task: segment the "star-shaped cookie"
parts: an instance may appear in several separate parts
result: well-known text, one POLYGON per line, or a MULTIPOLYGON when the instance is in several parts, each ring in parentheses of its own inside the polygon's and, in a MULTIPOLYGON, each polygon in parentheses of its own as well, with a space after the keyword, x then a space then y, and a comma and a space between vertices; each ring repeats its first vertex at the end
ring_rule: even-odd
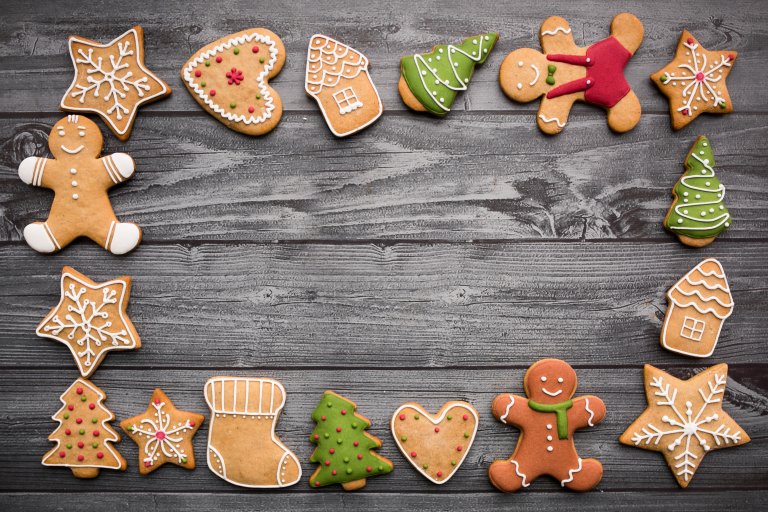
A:
POLYGON ((97 283, 70 267, 66 266, 62 268, 61 285, 61 299, 57 306, 53 308, 38 326, 36 332, 38 336, 50 338, 67 345, 74 357, 82 376, 87 378, 94 372, 108 352, 112 350, 131 350, 141 347, 140 338, 126 312, 131 285, 131 278, 126 276, 102 283, 97 283))
POLYGON ((139 472, 143 475, 150 473, 169 462, 187 469, 195 469, 194 450, 192 440, 204 420, 203 415, 177 409, 163 391, 157 387, 154 391, 149 405, 145 413, 122 421, 119 425, 139 447, 139 472))
POLYGON ((687 487, 706 454, 717 449, 732 447, 748 443, 751 439, 732 418, 721 409, 726 385, 728 368, 726 364, 717 364, 684 381, 676 378, 650 365, 645 365, 644 376, 648 407, 622 435, 619 440, 623 444, 662 453, 680 486, 687 487))
POLYGON ((171 87, 144 66, 143 28, 136 26, 107 44, 100 44, 94 41, 76 36, 69 36, 69 51, 75 71, 75 75, 71 84, 61 101, 60 108, 66 112, 93 112, 100 116, 120 140, 127 140, 130 136, 138 107, 171 94, 171 87))
POLYGON ((674 59, 662 69, 651 75, 651 79, 668 98, 673 129, 677 130, 686 126, 704 112, 722 114, 733 112, 733 108, 725 82, 737 56, 737 51, 709 51, 702 47, 689 31, 684 30, 680 38, 674 59))

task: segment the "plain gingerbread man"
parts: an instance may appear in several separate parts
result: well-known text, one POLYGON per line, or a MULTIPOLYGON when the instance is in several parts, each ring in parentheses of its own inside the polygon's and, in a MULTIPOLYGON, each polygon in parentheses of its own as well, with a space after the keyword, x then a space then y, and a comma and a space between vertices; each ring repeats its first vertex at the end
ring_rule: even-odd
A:
POLYGON ((507 96, 516 101, 526 103, 543 96, 537 116, 537 124, 543 133, 554 134, 561 132, 565 125, 574 102, 582 101, 599 106, 607 110, 609 128, 617 132, 625 132, 633 129, 640 120, 641 110, 639 100, 630 87, 624 75, 624 68, 642 42, 644 30, 641 21, 632 14, 624 13, 616 15, 611 24, 611 36, 587 47, 577 47, 574 41, 571 28, 565 19, 555 16, 546 19, 541 26, 540 41, 543 53, 530 48, 524 48, 513 51, 504 60, 501 66, 499 78, 501 87, 507 96))
POLYGON ((31 247, 40 253, 53 253, 63 248, 80 236, 88 237, 114 254, 124 254, 135 248, 141 241, 141 230, 136 224, 119 222, 114 213, 107 192, 111 187, 128 179, 135 173, 134 159, 124 153, 116 153, 99 158, 103 147, 103 137, 97 125, 85 117, 69 115, 55 124, 49 136, 48 144, 54 159, 29 157, 22 161, 19 167, 19 176, 25 183, 53 190, 55 194, 48 219, 44 222, 33 222, 24 228, 24 238, 31 247))
POLYGON ((581 459, 577 453, 572 437, 576 430, 596 425, 603 420, 606 410, 602 400, 594 396, 583 396, 572 398, 577 387, 577 377, 572 367, 564 361, 556 359, 544 359, 532 365, 524 376, 524 388, 528 398, 507 394, 498 395, 492 403, 492 414, 503 423, 517 427, 521 432, 515 451, 508 460, 497 460, 489 467, 489 477, 492 484, 501 491, 514 492, 529 485, 541 475, 549 475, 559 480, 562 486, 577 491, 589 491, 598 484, 603 474, 602 464, 597 459, 581 459))

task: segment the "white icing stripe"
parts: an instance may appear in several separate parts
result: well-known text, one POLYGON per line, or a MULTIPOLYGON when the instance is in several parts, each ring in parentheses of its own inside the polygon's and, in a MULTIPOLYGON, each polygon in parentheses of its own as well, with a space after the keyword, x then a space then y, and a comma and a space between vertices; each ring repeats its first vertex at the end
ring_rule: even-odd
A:
POLYGON ((336 40, 320 34, 316 34, 311 37, 307 56, 306 83, 317 87, 308 93, 317 94, 324 87, 336 87, 342 78, 353 79, 368 68, 368 60, 365 56, 348 46, 336 40), (359 56, 355 61, 344 60, 352 51, 359 56), (325 42, 320 46, 313 44, 317 38, 325 42), (311 57, 313 51, 319 52, 316 58, 311 57), (310 79, 310 75, 316 76, 320 74, 320 78, 310 79), (336 48, 343 48, 343 53, 338 53, 336 48), (351 71, 347 71, 348 68, 356 68, 351 71), (316 63, 320 63, 316 66, 309 66, 316 63), (326 51, 326 47, 331 48, 326 51), (340 69, 335 69, 338 65, 340 69))
POLYGON ((277 414, 283 409, 286 397, 285 389, 280 382, 266 378, 222 377, 215 377, 210 379, 206 385, 206 401, 214 413, 256 416, 265 416, 277 414), (259 412, 249 412, 248 407, 250 385, 256 385, 259 389, 259 412), (246 402, 242 410, 237 405, 237 386, 241 383, 245 384, 246 402), (225 387, 228 382, 234 383, 234 388, 231 394, 235 402, 230 407, 226 407, 226 392, 225 387), (270 402, 267 410, 263 411, 262 404, 265 397, 262 390, 269 385, 269 398, 270 402), (283 398, 279 404, 274 403, 274 396, 276 387, 283 398), (221 386, 220 397, 216 387, 217 383, 221 386), (209 393, 208 385, 212 386, 209 393))
POLYGON ((113 236, 115 231, 116 221, 112 221, 109 228, 108 233, 106 238, 105 247, 108 250, 111 244, 113 236))
POLYGON ((568 483, 572 482, 574 478, 574 474, 580 472, 582 469, 582 459, 578 457, 578 468, 569 470, 569 477, 566 479, 561 481, 561 486, 563 487, 568 483))
MULTIPOLYGON (((724 292, 729 293, 730 291, 728 288, 718 283, 713 285, 709 285, 705 280, 694 281, 690 278, 686 276, 684 280, 693 286, 702 286, 710 290, 721 290, 724 292)), ((718 276, 722 279, 723 276, 718 276)))
POLYGON ((714 296, 707 298, 703 296, 699 290, 693 290, 690 292, 683 291, 683 290, 676 286, 674 290, 683 295, 687 297, 691 297, 695 295, 700 299, 705 302, 709 302, 714 301, 725 308, 729 308, 733 306, 733 302, 732 300, 726 303, 722 302, 721 300, 714 296))
POLYGON ((530 65, 536 73, 535 77, 529 84, 529 86, 533 86, 538 80, 540 76, 540 72, 536 65, 532 64, 530 65))
POLYGON ((56 247, 60 251, 61 247, 56 239, 46 221, 43 225, 47 234, 56 247))
POLYGON ((510 402, 507 406, 504 415, 500 417, 500 421, 505 424, 506 424, 506 419, 508 416, 512 407, 513 407, 515 402, 514 397, 513 395, 508 395, 510 402))
POLYGON ((551 30, 542 31, 541 34, 544 35, 555 35, 559 32, 561 32, 565 34, 570 34, 572 30, 571 28, 567 28, 559 26, 551 30))
POLYGON ((522 480, 522 487, 527 487, 531 484, 528 482, 526 482, 526 475, 520 471, 520 468, 518 463, 515 459, 511 459, 510 462, 511 463, 515 466, 515 472, 522 480))
POLYGON ((114 168, 113 164, 111 161, 111 156, 105 156, 102 160, 104 166, 111 180, 116 184, 120 182, 116 175, 118 174, 114 168))
POLYGON ((585 409, 590 415, 588 419, 587 418, 587 422, 590 427, 594 426, 594 424, 592 420, 594 419, 594 411, 592 411, 589 407, 589 398, 585 398, 585 409))
POLYGON ((709 99, 706 93, 708 91, 712 97, 712 106, 716 107, 724 98, 720 97, 710 83, 716 83, 723 79, 722 74, 715 79, 711 76, 723 66, 731 67, 730 60, 721 54, 719 63, 710 65, 707 70, 707 61, 705 52, 701 56, 701 63, 696 51, 700 46, 696 43, 690 44, 684 41, 683 45, 689 49, 692 59, 685 64, 680 64, 677 68, 686 69, 692 74, 675 76, 671 72, 663 86, 675 81, 692 80, 689 84, 685 86, 682 92, 682 98, 687 100, 676 112, 687 110, 687 116, 693 116, 693 111, 699 107, 691 107, 694 100, 706 103, 709 99), (700 80, 698 76, 705 77, 700 80))
POLYGON ((670 229, 691 231, 698 230, 710 230, 715 229, 725 224, 730 218, 730 213, 725 213, 711 218, 690 216, 684 212, 690 207, 694 207, 710 205, 717 205, 723 202, 725 198, 725 189, 722 183, 717 190, 698 187, 688 182, 704 178, 711 178, 715 176, 715 172, 711 166, 694 153, 690 155, 700 162, 708 173, 684 176, 680 181, 683 185, 693 190, 710 193, 719 193, 719 198, 713 201, 703 201, 678 204, 674 209, 675 213, 680 217, 700 223, 709 224, 701 227, 669 226, 670 229))
POLYGON ((40 186, 42 181, 43 174, 45 165, 46 165, 47 159, 43 158, 35 157, 36 158, 33 176, 33 186, 40 186))
POLYGON ((565 123, 561 122, 557 117, 549 118, 540 113, 538 117, 544 122, 547 123, 554 122, 556 123, 558 127, 563 128, 565 125, 565 123))

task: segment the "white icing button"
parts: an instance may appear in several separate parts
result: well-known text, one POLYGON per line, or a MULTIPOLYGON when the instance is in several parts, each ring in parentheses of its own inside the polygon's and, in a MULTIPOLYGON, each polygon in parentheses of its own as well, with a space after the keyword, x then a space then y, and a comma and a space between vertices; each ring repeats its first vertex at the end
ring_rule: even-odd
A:
POLYGON ((79 194, 73 194, 72 197, 74 200, 77 200, 79 196, 77 195, 79 194))
POLYGON ((547 436, 547 441, 552 441, 553 439, 554 438, 550 435, 547 436))
POLYGON ((706 186, 710 186, 711 184, 712 183, 708 181, 706 182, 705 183, 706 186))
POLYGON ((441 56, 437 55, 439 56, 436 56, 436 60, 441 60, 441 56))
POLYGON ((700 199, 701 197, 701 195, 700 194, 696 194, 695 197, 696 199, 700 199))
POLYGON ((70 171, 71 174, 74 175, 78 172, 77 171, 75 168, 71 168, 70 171))
POLYGON ((547 430, 552 430, 552 426, 551 424, 547 424, 546 427, 547 430))
POLYGON ((72 187, 77 187, 78 184, 76 183, 78 182, 73 180, 71 183, 72 187))
POLYGON ((724 225, 725 227, 729 227, 730 225, 727 221, 724 225))
POLYGON ((722 210, 725 208, 723 207, 725 206, 721 205, 719 207, 720 210, 722 210))
POLYGON ((714 208, 710 208, 709 211, 710 213, 714 213, 715 212, 714 208))
POLYGON ((553 447, 551 446, 547 446, 547 450, 548 452, 552 452, 553 451, 553 447))
POLYGON ((557 379, 558 383, 563 383, 564 379, 561 377, 560 377, 557 379))
POLYGON ((472 42, 473 44, 477 44, 477 40, 475 39, 473 39, 472 42))
POLYGON ((683 219, 678 219, 678 224, 682 224, 683 223, 683 219))
POLYGON ((683 195, 687 197, 689 194, 688 192, 684 192, 683 195))
POLYGON ((523 84, 522 83, 518 83, 517 86, 518 90, 521 90, 523 88, 523 84))
POLYGON ((587 79, 586 84, 589 85, 591 84, 591 80, 588 80, 587 79))
POLYGON ((522 67, 524 64, 524 62, 523 61, 519 61, 518 63, 518 67, 522 67))
POLYGON ((701 216, 703 217, 706 216, 707 212, 703 212, 705 211, 701 212, 701 216))
POLYGON ((591 62, 591 59, 590 58, 586 58, 586 62, 589 63, 591 62))

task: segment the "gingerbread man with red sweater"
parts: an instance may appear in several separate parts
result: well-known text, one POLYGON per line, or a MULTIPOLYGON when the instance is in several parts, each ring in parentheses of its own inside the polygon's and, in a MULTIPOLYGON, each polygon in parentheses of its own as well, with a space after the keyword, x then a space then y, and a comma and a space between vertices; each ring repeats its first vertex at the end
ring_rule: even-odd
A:
POLYGON ((577 491, 589 491, 600 482, 603 472, 602 465, 597 459, 582 459, 577 453, 572 436, 576 430, 596 425, 602 421, 606 413, 605 405, 602 400, 594 396, 573 397, 577 387, 577 376, 572 367, 564 361, 556 359, 544 359, 532 365, 527 371, 524 378, 525 397, 508 394, 498 395, 493 401, 492 414, 503 423, 517 427, 521 432, 515 451, 508 460, 497 460, 489 467, 489 477, 492 484, 502 492, 514 492, 528 486, 541 475, 549 475, 560 481, 561 486, 577 491))

